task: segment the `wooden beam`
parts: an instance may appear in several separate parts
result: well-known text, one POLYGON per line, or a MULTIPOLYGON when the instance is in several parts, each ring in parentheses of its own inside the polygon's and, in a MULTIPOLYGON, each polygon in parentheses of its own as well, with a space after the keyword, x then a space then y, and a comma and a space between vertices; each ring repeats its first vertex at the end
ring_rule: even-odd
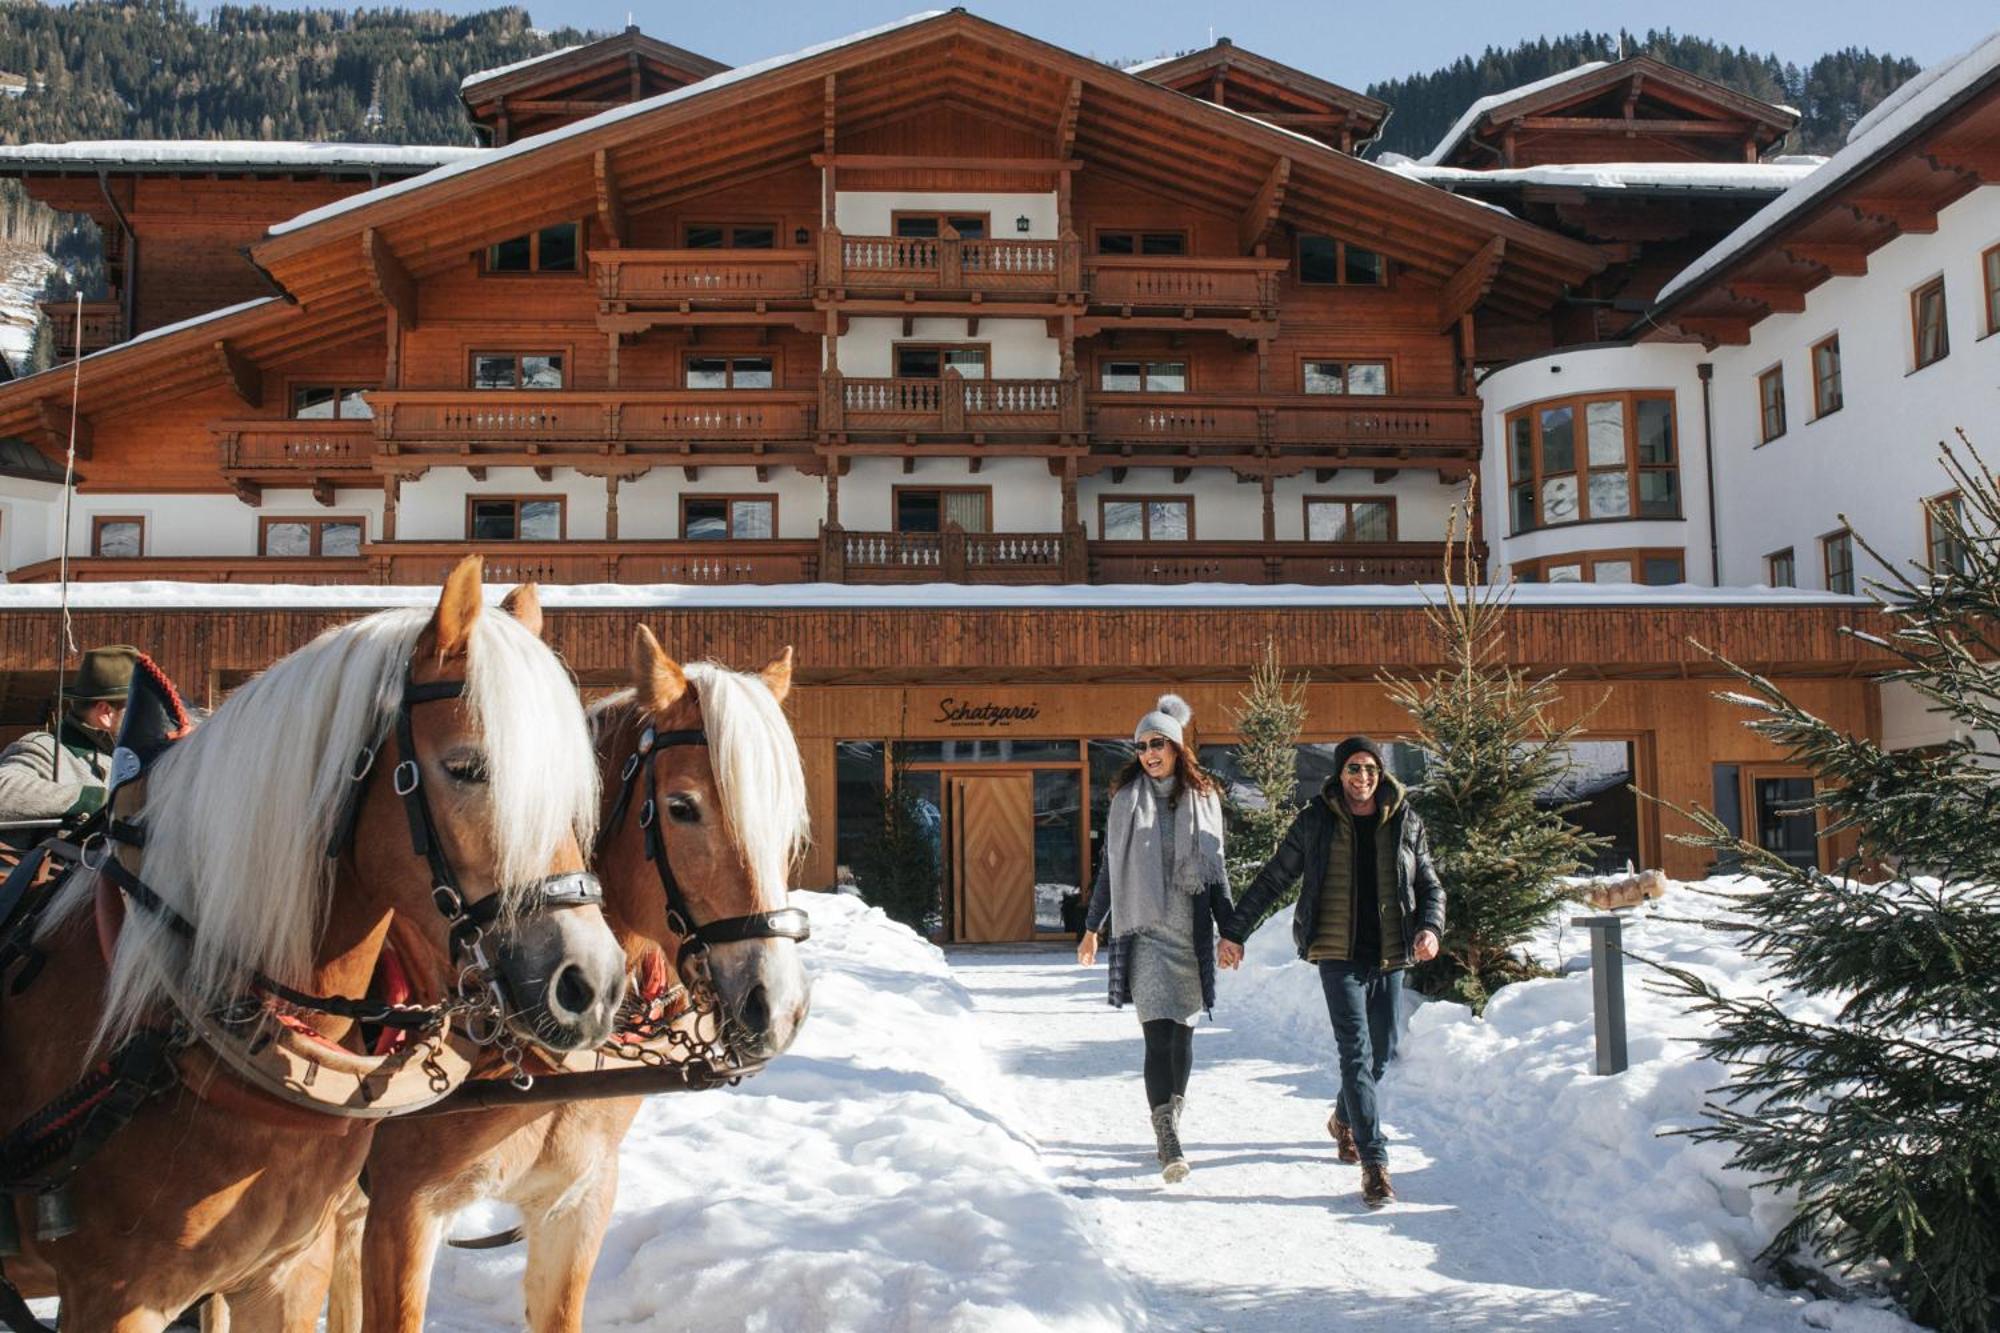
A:
POLYGON ((618 185, 607 150, 599 150, 595 153, 593 162, 598 221, 614 247, 623 247, 627 234, 625 211, 618 185))
POLYGON ((1938 229, 1936 206, 1923 201, 1904 197, 1876 197, 1862 196, 1843 201, 1860 219, 1886 222, 1905 234, 1934 234, 1938 229))
POLYGON ((1372 473, 1373 480, 1376 485, 1384 485, 1393 481, 1401 470, 1397 468, 1375 468, 1372 473))
POLYGON ((2000 148, 1981 145, 1960 147, 1948 146, 1935 146, 1925 154, 1925 159, 1935 170, 1950 171, 1979 178, 1983 183, 2000 183, 2000 148))
POLYGON ((532 469, 535 476, 542 482, 552 482, 554 468, 550 466, 537 466, 532 469))
POLYGON ((375 294, 396 316, 401 332, 414 332, 418 327, 418 307, 416 286, 408 270, 397 258, 373 227, 364 229, 361 238, 361 246, 371 286, 375 294))
POLYGON ((1635 126, 1641 133, 1658 134, 1740 138, 1752 128, 1749 122, 1740 120, 1696 120, 1638 119, 1629 124, 1622 118, 1575 118, 1559 116, 1525 116, 1509 123, 1524 132, 1555 130, 1621 133, 1635 126))
POLYGON ((252 508, 260 507, 262 500, 262 487, 260 483, 246 479, 232 478, 229 482, 232 490, 243 503, 252 508))
POLYGON ((1073 148, 1083 92, 1083 84, 1081 78, 1073 78, 1070 83, 1055 135, 1055 149, 1057 158, 1071 158, 1073 148))
POLYGON ((1239 250, 1249 254, 1275 222, 1283 203, 1291 169, 1291 159, 1280 156, 1274 163, 1257 193, 1239 220, 1239 250))
POLYGON ((1861 245, 1827 243, 1791 242, 1782 247, 1784 253, 1796 262, 1811 264, 1824 268, 1834 276, 1864 277, 1868 271, 1868 248, 1861 245))
POLYGON ((1447 332, 1465 315, 1469 314, 1490 291, 1506 252, 1505 238, 1495 235, 1441 288, 1438 299, 1437 326, 1440 333, 1447 332))
POLYGON ((1806 294, 1802 289, 1788 285, 1750 282, 1731 282, 1726 285, 1730 293, 1739 299, 1762 304, 1774 313, 1803 313, 1806 308, 1806 294))
POLYGON ((334 480, 329 478, 315 477, 311 482, 310 492, 314 500, 322 506, 330 508, 334 506, 336 501, 336 486, 334 480))
POLYGON ((865 170, 926 170, 956 172, 1016 172, 1037 174, 1079 170, 1083 163, 1072 158, 966 157, 943 155, 908 155, 841 153, 812 155, 813 165, 844 167, 865 170))
MULTIPOLYGON (((44 436, 52 448, 54 458, 60 460, 66 455, 69 445, 71 426, 71 413, 65 408, 48 399, 39 399, 35 406, 37 421, 44 436)), ((92 436, 89 418, 79 412, 75 418, 75 449, 78 460, 91 458, 92 436)))
POLYGON ((264 396, 262 372, 255 364, 223 340, 217 340, 213 345, 224 372, 237 396, 250 408, 261 408, 264 396))
POLYGON ((1742 317, 1714 317, 1688 316, 1670 320, 1688 334, 1699 338, 1711 345, 1747 346, 1750 342, 1750 319, 1742 317))

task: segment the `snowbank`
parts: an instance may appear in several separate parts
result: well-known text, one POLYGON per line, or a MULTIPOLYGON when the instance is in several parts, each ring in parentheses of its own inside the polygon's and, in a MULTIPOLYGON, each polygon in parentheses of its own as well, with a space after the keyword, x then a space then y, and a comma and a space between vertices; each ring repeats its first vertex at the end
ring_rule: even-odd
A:
MULTIPOLYGON (((1721 1065, 1699 1058, 1691 1043, 1704 1029, 1679 1000, 1649 990, 1650 967, 1628 960, 1626 975, 1630 1068, 1618 1077, 1596 1077, 1587 932, 1557 924, 1530 951, 1562 975, 1503 988, 1479 1020, 1459 1005, 1406 1000, 1407 1027, 1398 1063, 1388 1076, 1387 1107, 1392 1143, 1414 1134, 1429 1153, 1485 1155, 1502 1188, 1520 1190, 1558 1217, 1588 1221, 1603 1249, 1599 1262, 1672 1288, 1691 1305, 1715 1312, 1717 1327, 1811 1327, 1861 1333, 1913 1327, 1894 1312, 1819 1300, 1759 1285, 1754 1258, 1790 1215, 1790 1202, 1769 1190, 1751 1190, 1752 1176, 1725 1167, 1728 1148, 1661 1134, 1698 1123, 1708 1091, 1725 1081, 1721 1065)), ((1254 1024, 1302 1043, 1331 1065, 1332 1043, 1317 980, 1292 951, 1287 911, 1253 937, 1239 980, 1223 982, 1228 1022, 1254 1024)), ((1702 916, 1711 906, 1688 885, 1674 884, 1662 900, 1623 913, 1627 953, 1687 968, 1729 990, 1765 989, 1726 937, 1669 918, 1702 916)), ((1791 993, 1774 997, 1789 1011, 1825 1017, 1834 1006, 1791 993)))
MULTIPOLYGON (((1052 1184, 995 1067, 973 1029, 969 999, 937 949, 852 897, 807 893, 795 898, 813 918, 807 959, 814 978, 813 1011, 792 1051, 736 1090, 657 1097, 648 1103, 623 1148, 617 1210, 590 1292, 586 1324, 596 1328, 796 1330, 1105 1330, 1127 1328, 1138 1302, 1125 1276, 1106 1268, 1067 1200, 1052 1184)), ((481 1253, 446 1250, 440 1254, 427 1327, 475 1331, 518 1326, 522 1254, 518 1249, 481 1253)), ((491 1210, 458 1219, 454 1234, 476 1234, 509 1216, 491 1210)))

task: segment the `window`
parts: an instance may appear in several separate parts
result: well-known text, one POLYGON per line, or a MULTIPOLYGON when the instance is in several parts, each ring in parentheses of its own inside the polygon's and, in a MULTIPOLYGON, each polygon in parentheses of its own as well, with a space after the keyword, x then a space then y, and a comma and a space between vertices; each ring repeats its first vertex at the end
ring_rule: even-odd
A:
POLYGON ((1107 360, 1100 363, 1100 388, 1107 391, 1177 393, 1187 391, 1187 362, 1176 360, 1107 360))
POLYGON ((473 496, 467 498, 467 530, 469 539, 477 541, 559 541, 565 536, 565 501, 560 497, 473 496))
POLYGON ((1772 587, 1797 587, 1795 558, 1793 548, 1788 547, 1782 550, 1766 555, 1767 584, 1772 587))
POLYGON ((983 345, 921 344, 899 343, 894 348, 897 379, 941 379, 946 371, 955 371, 962 379, 987 379, 988 348, 983 345))
POLYGON ((1915 368, 1919 370, 1943 358, 1949 353, 1944 280, 1940 276, 1911 293, 1915 360, 1915 368))
POLYGON ((1312 541, 1353 542, 1391 542, 1396 541, 1395 500, 1351 497, 1308 497, 1304 500, 1306 537, 1312 541))
POLYGON ((1983 252, 1981 263, 1985 300, 1986 327, 1989 335, 2000 331, 2000 245, 1983 252))
POLYGON ((1811 361, 1813 373, 1815 417, 1823 417, 1840 409, 1843 404, 1839 340, 1835 334, 1814 345, 1811 352, 1811 361))
POLYGON ((1837 593, 1852 594, 1856 591, 1852 537, 1850 532, 1844 529, 1821 538, 1821 542, 1827 590, 1837 593))
POLYGON ((1952 529, 1955 524, 1960 532, 1964 531, 1966 515, 1962 494, 1952 492, 1924 501, 1927 565, 1932 574, 1964 573, 1966 569, 1966 551, 1952 529))
POLYGON ((488 248, 485 267, 488 273, 575 273, 579 271, 580 223, 565 222, 501 242, 488 248))
POLYGON ((1310 394, 1351 394, 1380 395, 1389 393, 1388 363, 1377 361, 1343 361, 1308 359, 1302 362, 1301 380, 1303 392, 1310 394))
POLYGON ((1512 568, 1513 577, 1520 582, 1546 582, 1637 583, 1649 586, 1664 586, 1685 582, 1684 557, 1680 550, 1614 550, 1583 553, 1517 563, 1512 568))
POLYGON ((772 497, 705 495, 681 497, 682 537, 689 540, 757 540, 773 538, 776 534, 776 499, 772 497))
POLYGON ((947 225, 962 239, 985 239, 990 233, 988 216, 983 214, 914 212, 895 212, 892 218, 893 235, 904 238, 941 238, 947 225))
POLYGON ((481 390, 561 390, 564 386, 564 355, 557 353, 482 353, 472 355, 472 387, 481 390))
POLYGON ((1101 230, 1096 233, 1096 252, 1100 255, 1120 256, 1147 255, 1179 256, 1188 254, 1188 238, 1184 231, 1138 231, 1122 230, 1101 230))
POLYGON ((291 388, 291 415, 294 419, 309 420, 340 419, 371 419, 373 414, 365 395, 370 390, 366 387, 350 386, 296 385, 291 388))
POLYGON ((1583 521, 1638 518, 1680 518, 1673 403, 1670 395, 1627 393, 1609 396, 1556 400, 1533 405, 1509 415, 1506 424, 1510 483, 1508 507, 1513 534, 1583 521))
POLYGON ((1387 261, 1381 254, 1323 235, 1301 234, 1297 240, 1298 281, 1308 285, 1384 285, 1387 274, 1387 261))
POLYGON ((774 385, 774 360, 770 355, 733 356, 692 356, 687 359, 685 383, 688 389, 771 389, 774 385))
POLYGON ((360 556, 365 521, 358 518, 292 518, 266 517, 259 520, 259 553, 266 556, 351 558, 360 556))
POLYGON ((109 516, 92 516, 92 555, 103 557, 129 558, 143 556, 145 519, 141 517, 109 516))
POLYGON ((685 249, 776 249, 778 230, 774 223, 756 223, 691 222, 685 225, 683 232, 685 249))
POLYGON ((936 533, 944 531, 947 524, 954 524, 967 533, 990 532, 991 488, 913 488, 897 487, 894 491, 895 530, 899 532, 936 533))
POLYGON ((1102 541, 1180 541, 1193 539, 1193 500, 1185 497, 1100 497, 1100 531, 1102 541))
POLYGON ((1772 368, 1757 377, 1760 409, 1761 442, 1768 442, 1783 435, 1786 429, 1785 400, 1781 366, 1772 368))

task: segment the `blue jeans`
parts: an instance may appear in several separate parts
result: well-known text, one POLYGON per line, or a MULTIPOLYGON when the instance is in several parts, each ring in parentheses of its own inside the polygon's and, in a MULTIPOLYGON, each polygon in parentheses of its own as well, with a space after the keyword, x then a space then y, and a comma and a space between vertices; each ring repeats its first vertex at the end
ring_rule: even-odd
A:
POLYGON ((1339 1056, 1340 1087, 1337 1104, 1339 1116, 1353 1131, 1363 1164, 1387 1165, 1387 1145, 1381 1129, 1377 1085, 1390 1061, 1395 1057, 1398 1038, 1397 1011, 1402 983, 1400 972, 1343 961, 1321 961, 1318 966, 1339 1056))

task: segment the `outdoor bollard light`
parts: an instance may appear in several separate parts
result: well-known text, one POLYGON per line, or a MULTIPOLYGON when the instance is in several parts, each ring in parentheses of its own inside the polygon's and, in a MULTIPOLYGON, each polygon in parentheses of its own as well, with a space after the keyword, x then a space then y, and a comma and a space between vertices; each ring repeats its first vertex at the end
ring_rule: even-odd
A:
POLYGON ((1572 918, 1571 925, 1589 927, 1591 934, 1591 964, 1595 1020, 1596 1052, 1596 1074, 1603 1075, 1622 1073, 1628 1066, 1623 978, 1622 919, 1615 915, 1608 915, 1572 918))

